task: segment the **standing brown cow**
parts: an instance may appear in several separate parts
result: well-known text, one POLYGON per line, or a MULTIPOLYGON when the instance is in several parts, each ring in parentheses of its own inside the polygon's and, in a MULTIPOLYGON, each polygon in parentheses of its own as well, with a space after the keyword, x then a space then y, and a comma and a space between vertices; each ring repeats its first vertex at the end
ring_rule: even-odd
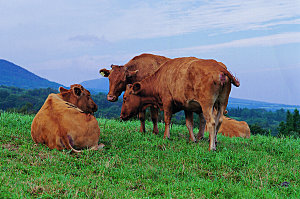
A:
POLYGON ((216 150, 216 146, 215 141, 216 133, 220 126, 223 118, 221 117, 225 110, 227 105, 229 96, 231 89, 231 83, 238 87, 240 83, 226 68, 214 60, 204 60, 191 57, 173 59, 166 62, 153 74, 140 82, 128 86, 128 95, 124 96, 121 114, 121 119, 126 119, 132 115, 138 108, 149 104, 161 107, 164 111, 165 129, 164 138, 170 138, 170 123, 172 114, 181 110, 185 110, 186 124, 192 141, 196 141, 193 132, 193 112, 199 113, 202 127, 198 137, 203 136, 206 123, 210 137, 210 141, 209 150, 216 150))
POLYGON ((31 127, 31 136, 35 143, 41 143, 46 145, 51 149, 57 148, 55 149, 61 150, 65 148, 77 153, 80 152, 78 149, 90 148, 96 150, 104 145, 98 145, 100 130, 96 118, 91 114, 97 111, 97 106, 90 96, 90 92, 77 83, 68 90, 62 87, 59 87, 60 93, 56 94, 50 94, 41 108, 33 120, 31 127))
MULTIPOLYGON (((107 100, 113 102, 117 101, 118 97, 120 96, 122 92, 126 90, 126 85, 141 81, 142 80, 156 71, 159 67, 162 64, 170 59, 166 57, 157 55, 149 54, 142 54, 131 59, 127 64, 123 65, 125 66, 111 65, 112 70, 102 69, 100 70, 100 74, 104 76, 109 78, 109 92, 107 96, 107 100)), ((156 134, 158 133, 157 121, 158 119, 158 109, 150 105, 151 117, 153 124, 153 133, 156 134)), ((140 132, 145 132, 145 109, 144 109, 138 113, 140 121, 141 121, 140 132)))

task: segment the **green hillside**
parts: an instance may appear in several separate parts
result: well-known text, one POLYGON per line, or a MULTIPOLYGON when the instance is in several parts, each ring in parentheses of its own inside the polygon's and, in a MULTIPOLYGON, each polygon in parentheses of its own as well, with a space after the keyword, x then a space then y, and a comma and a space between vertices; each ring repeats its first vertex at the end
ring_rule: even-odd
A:
MULTIPOLYGON (((188 142, 188 133, 186 127, 173 125, 170 140, 162 140, 163 124, 159 124, 160 135, 149 133, 142 134, 138 132, 139 122, 121 122, 105 119, 98 119, 101 132, 100 142, 106 145, 102 151, 85 151, 79 155, 71 154, 67 151, 50 150, 42 145, 35 146, 30 135, 30 128, 33 116, 2 112, 0 119, 0 198, 300 198, 300 167, 299 163, 300 145, 300 139, 282 138, 277 138, 266 136, 253 136, 249 139, 233 138, 218 136, 217 152, 208 152, 207 133, 204 140, 196 144, 188 142)), ((147 121, 146 126, 147 133, 153 128, 147 121)))
POLYGON ((31 89, 36 88, 48 88, 48 87, 57 89, 57 88, 62 85, 55 82, 52 82, 46 79, 42 78, 23 68, 5 60, 0 59, 0 85, 13 86, 21 88, 31 89))
MULTIPOLYGON (((0 110, 30 114, 37 113, 50 93, 56 93, 59 91, 51 88, 29 89, 23 89, 14 87, 0 86, 0 110)), ((251 133, 256 134, 268 135, 270 133, 275 136, 279 133, 278 129, 281 122, 286 122, 287 116, 287 111, 280 109, 275 111, 260 109, 236 108, 228 108, 228 116, 240 121, 246 121, 250 125, 251 133)), ((98 106, 98 110, 95 114, 96 117, 102 117, 110 119, 118 119, 120 115, 122 103, 122 97, 118 101, 113 103, 106 100, 106 94, 102 93, 92 94, 93 99, 98 106)), ((172 123, 185 125, 185 117, 183 111, 174 114, 172 118, 172 123)), ((194 114, 194 122, 195 126, 199 126, 199 118, 197 114, 194 114)), ((159 121, 164 120, 163 116, 163 112, 159 112, 159 121)), ((150 120, 150 113, 146 112, 146 118, 150 120)), ((289 132, 294 130, 290 129, 289 132)), ((295 131, 299 133, 299 130, 295 131)))

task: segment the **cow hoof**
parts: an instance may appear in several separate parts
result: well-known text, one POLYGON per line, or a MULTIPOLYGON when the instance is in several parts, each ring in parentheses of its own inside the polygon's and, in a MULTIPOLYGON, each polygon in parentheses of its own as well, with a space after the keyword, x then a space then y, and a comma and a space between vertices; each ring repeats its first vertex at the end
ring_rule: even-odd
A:
POLYGON ((216 148, 214 147, 212 148, 210 148, 209 151, 213 151, 211 152, 216 151, 216 148))
POLYGON ((197 143, 197 140, 195 139, 190 139, 190 142, 195 143, 197 143))
POLYGON ((98 150, 100 150, 104 148, 105 146, 105 145, 101 143, 101 144, 98 145, 98 150))

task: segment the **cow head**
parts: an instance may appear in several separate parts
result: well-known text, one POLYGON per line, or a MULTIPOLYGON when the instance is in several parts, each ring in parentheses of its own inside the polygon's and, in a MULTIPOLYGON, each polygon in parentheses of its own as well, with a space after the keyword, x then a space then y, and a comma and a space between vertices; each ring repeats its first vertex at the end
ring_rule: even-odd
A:
POLYGON ((132 84, 128 84, 125 92, 123 96, 123 101, 120 118, 123 120, 127 120, 138 113, 141 107, 141 97, 137 95, 134 94, 133 86, 132 84))
POLYGON ((90 92, 83 87, 82 85, 78 84, 73 84, 75 85, 71 85, 71 87, 69 90, 62 87, 59 88, 60 93, 63 99, 64 100, 73 104, 79 108, 83 111, 87 113, 92 113, 97 111, 97 107, 96 103, 92 100, 90 92))
POLYGON ((112 70, 102 69, 99 71, 101 75, 102 75, 109 78, 109 92, 107 96, 107 100, 113 102, 117 101, 122 92, 125 91, 126 87, 126 85, 129 81, 129 79, 137 75, 138 70, 134 71, 128 71, 127 67, 116 65, 111 65, 112 70))

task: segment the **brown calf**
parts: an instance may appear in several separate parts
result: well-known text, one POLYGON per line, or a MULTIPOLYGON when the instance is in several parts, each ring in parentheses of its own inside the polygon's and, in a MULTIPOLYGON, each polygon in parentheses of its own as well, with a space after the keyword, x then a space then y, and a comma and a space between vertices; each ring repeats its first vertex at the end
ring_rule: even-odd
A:
POLYGON ((245 121, 238 121, 224 116, 223 121, 219 129, 218 133, 220 133, 225 136, 232 137, 237 137, 250 138, 250 129, 248 125, 245 121))
MULTIPOLYGON (((122 92, 126 90, 126 85, 134 83, 142 80, 156 71, 159 67, 163 63, 170 59, 163 56, 156 55, 150 54, 142 54, 135 57, 123 66, 113 65, 111 66, 112 70, 102 69, 101 68, 100 73, 104 76, 109 78, 109 92, 107 96, 107 100, 112 102, 116 101, 122 92)), ((158 117, 158 109, 150 105, 151 117, 153 124, 153 133, 156 134, 158 133, 157 123, 158 117)), ((139 114, 139 118, 141 122, 140 132, 145 132, 145 108, 135 114, 139 114)))
POLYGON ((46 145, 51 149, 57 148, 58 150, 67 149, 77 153, 80 152, 79 149, 90 148, 96 150, 104 145, 98 145, 100 130, 96 118, 91 114, 97 111, 97 106, 90 96, 90 92, 82 87, 81 85, 75 84, 68 90, 62 87, 59 87, 60 93, 56 94, 50 94, 41 108, 33 120, 31 127, 31 136, 35 143, 41 143, 46 145))
POLYGON ((178 58, 170 60, 164 63, 155 73, 141 81, 128 86, 128 94, 124 97, 121 114, 121 119, 127 119, 141 107, 147 106, 149 104, 159 107, 164 110, 165 129, 164 138, 170 138, 170 123, 172 114, 181 110, 185 110, 186 124, 192 141, 196 141, 193 132, 193 112, 199 113, 200 119, 201 131, 198 135, 198 138, 202 138, 205 128, 206 123, 210 138, 209 150, 216 150, 216 146, 215 141, 216 133, 222 122, 222 115, 226 108, 231 88, 231 83, 238 87, 240 85, 238 80, 223 66, 214 60, 205 60, 192 57, 186 57, 184 58, 178 58))

